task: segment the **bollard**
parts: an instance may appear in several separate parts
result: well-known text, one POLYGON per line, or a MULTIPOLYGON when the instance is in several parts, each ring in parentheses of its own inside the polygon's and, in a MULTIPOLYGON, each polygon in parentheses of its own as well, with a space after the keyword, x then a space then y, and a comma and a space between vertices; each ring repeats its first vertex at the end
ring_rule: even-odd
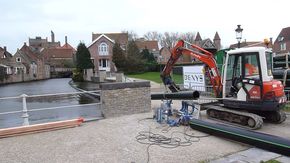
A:
POLYGON ((29 117, 27 108, 26 99, 27 95, 26 94, 22 94, 21 97, 22 97, 23 107, 23 113, 21 117, 24 119, 23 126, 28 126, 29 124, 29 118, 28 120, 29 117))

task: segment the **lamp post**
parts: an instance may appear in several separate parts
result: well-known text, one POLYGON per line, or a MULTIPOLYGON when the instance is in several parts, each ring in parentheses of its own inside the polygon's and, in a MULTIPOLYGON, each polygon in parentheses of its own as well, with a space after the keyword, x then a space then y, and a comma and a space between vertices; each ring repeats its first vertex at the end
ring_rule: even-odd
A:
POLYGON ((235 30, 236 34, 236 38, 238 42, 238 48, 240 48, 240 43, 242 38, 242 34, 243 28, 242 30, 241 25, 237 25, 237 29, 235 30))

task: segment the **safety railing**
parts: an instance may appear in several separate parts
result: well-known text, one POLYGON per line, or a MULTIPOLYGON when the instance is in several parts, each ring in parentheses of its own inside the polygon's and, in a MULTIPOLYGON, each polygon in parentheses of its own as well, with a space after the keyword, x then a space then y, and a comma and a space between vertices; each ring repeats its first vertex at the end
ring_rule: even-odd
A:
MULTIPOLYGON (((19 96, 9 97, 1 97, 0 99, 0 103, 1 105, 1 101, 10 100, 11 100, 15 99, 19 101, 20 99, 22 102, 22 110, 0 112, 0 116, 4 115, 17 114, 21 114, 21 118, 23 118, 23 125, 25 126, 30 124, 29 118, 31 113, 36 112, 44 111, 48 111, 60 109, 72 109, 81 107, 82 109, 86 109, 90 108, 87 106, 95 106, 96 111, 97 109, 101 110, 101 102, 100 91, 83 91, 81 92, 75 92, 63 93, 49 94, 33 95, 29 95, 23 94, 19 96), (45 98, 49 98, 53 97, 56 99, 60 98, 60 96, 75 96, 73 97, 80 96, 92 96, 89 98, 94 98, 99 97, 95 102, 84 104, 67 105, 61 106, 46 107, 38 108, 34 108, 32 109, 28 108, 27 101, 33 101, 28 99, 33 98, 34 98, 34 101, 41 100, 39 99, 45 100, 45 98)), ((90 120, 99 119, 100 117, 96 118, 90 118, 84 119, 88 121, 90 120)), ((75 117, 70 117, 73 118, 75 117)))

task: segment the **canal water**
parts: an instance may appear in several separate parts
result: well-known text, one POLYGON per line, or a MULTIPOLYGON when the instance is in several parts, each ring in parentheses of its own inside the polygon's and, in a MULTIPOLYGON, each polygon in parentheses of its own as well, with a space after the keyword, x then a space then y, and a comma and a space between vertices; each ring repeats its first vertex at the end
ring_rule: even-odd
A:
MULTIPOLYGON (((29 124, 35 124, 63 120, 71 119, 75 118, 82 117, 89 119, 94 118, 101 118, 102 116, 100 108, 100 105, 79 106, 75 107, 69 107, 71 106, 87 104, 99 103, 99 99, 95 96, 90 95, 86 94, 71 94, 67 95, 44 96, 36 97, 27 97, 27 109, 34 112, 29 112, 29 124), (62 106, 68 106, 68 107, 49 110, 37 111, 33 111, 34 109, 38 109, 56 107, 60 107, 62 106)), ((62 78, 58 79, 51 79, 47 80, 13 84, 5 85, 0 85, 0 98, 7 97, 12 97, 19 96, 25 94, 29 96, 32 95, 55 94, 60 93, 67 93, 78 92, 69 83, 71 79, 67 78, 62 78)), ((22 113, 15 113, 11 114, 0 115, 0 128, 4 128, 11 127, 21 126, 23 123, 22 113)), ((23 110, 22 102, 22 98, 15 99, 0 99, 0 113, 6 112, 19 111, 23 110)), ((96 90, 98 86, 90 83, 89 87, 83 84, 82 83, 81 88, 87 90, 96 90)))

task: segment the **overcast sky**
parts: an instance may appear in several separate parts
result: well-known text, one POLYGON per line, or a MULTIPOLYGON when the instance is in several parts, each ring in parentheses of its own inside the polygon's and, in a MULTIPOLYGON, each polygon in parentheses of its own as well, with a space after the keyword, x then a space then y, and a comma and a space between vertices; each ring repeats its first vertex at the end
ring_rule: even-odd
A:
POLYGON ((289 7, 290 1, 286 0, 200 0, 107 0, 28 0, 24 1, 20 0, 1 0, 0 3, 1 12, 0 17, 0 47, 7 46, 8 50, 14 54, 17 48, 20 48, 24 42, 28 42, 28 38, 34 38, 39 35, 44 38, 48 37, 50 42, 50 31, 53 30, 55 34, 55 40, 64 43, 64 37, 68 35, 68 42, 75 48, 81 40, 87 45, 91 42, 92 32, 99 33, 120 32, 124 30, 133 31, 141 37, 148 31, 169 32, 200 32, 202 38, 213 38, 216 31, 219 33, 224 48, 230 45, 228 44, 236 43, 235 30, 240 23, 243 30, 243 39, 250 41, 261 41, 265 38, 273 37, 275 39, 282 28, 290 26, 289 11, 289 7))

